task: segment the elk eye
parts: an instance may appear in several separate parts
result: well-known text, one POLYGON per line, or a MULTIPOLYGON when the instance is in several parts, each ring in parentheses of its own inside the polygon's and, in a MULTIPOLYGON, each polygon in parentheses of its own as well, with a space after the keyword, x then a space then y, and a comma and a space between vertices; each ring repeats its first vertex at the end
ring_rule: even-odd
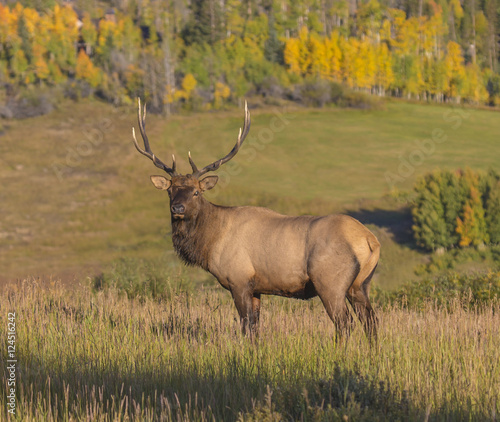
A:
POLYGON ((194 194, 194 196, 198 196, 199 195, 199 191, 195 191, 194 194))

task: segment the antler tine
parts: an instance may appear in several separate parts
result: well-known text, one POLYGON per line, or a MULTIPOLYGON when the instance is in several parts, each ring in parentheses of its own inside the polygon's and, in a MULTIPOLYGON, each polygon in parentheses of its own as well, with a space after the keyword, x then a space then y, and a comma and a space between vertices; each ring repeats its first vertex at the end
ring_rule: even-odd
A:
POLYGON ((165 164, 152 152, 150 147, 148 138, 146 134, 145 128, 146 110, 146 104, 144 104, 143 111, 141 113, 141 105, 140 98, 138 98, 138 122, 140 131, 144 144, 145 149, 144 150, 140 148, 135 134, 135 128, 132 128, 133 139, 135 147, 139 152, 152 160, 155 166, 165 171, 171 176, 176 175, 176 164, 174 155, 172 155, 173 163, 171 168, 165 164))
POLYGON ((193 171, 193 175, 194 174, 198 172, 198 169, 196 165, 192 159, 190 151, 189 150, 188 155, 189 161, 193 171))
POLYGON ((172 170, 173 174, 176 174, 176 161, 175 156, 176 155, 172 154, 172 162, 173 162, 172 166, 172 170))
POLYGON ((237 153, 242 144, 249 132, 251 123, 250 114, 248 108, 247 101, 245 101, 245 105, 244 120, 243 128, 240 128, 236 144, 230 152, 224 157, 206 166, 202 169, 198 171, 192 160, 189 154, 189 158, 191 165, 193 169, 193 175, 198 178, 211 171, 217 170, 220 166, 224 164, 233 158, 237 153))
POLYGON ((146 151, 150 152, 150 147, 148 138, 145 132, 145 120, 147 112, 146 111, 146 104, 144 104, 143 113, 141 111, 141 101, 139 97, 138 98, 138 121, 140 132, 144 142, 146 151))

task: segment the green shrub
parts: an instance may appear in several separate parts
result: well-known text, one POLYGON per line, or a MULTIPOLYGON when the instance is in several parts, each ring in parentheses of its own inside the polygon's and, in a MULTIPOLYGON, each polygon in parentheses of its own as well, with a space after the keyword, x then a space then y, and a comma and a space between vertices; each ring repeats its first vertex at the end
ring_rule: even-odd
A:
POLYGON ((469 170, 467 170, 461 180, 465 190, 468 191, 468 196, 460 216, 456 218, 457 223, 456 232, 460 235, 459 246, 465 247, 470 245, 477 246, 489 243, 489 236, 487 230, 482 196, 486 193, 480 191, 479 179, 479 175, 469 170))
POLYGON ((412 210, 414 235, 417 245, 429 250, 435 250, 440 248, 452 246, 453 238, 449 236, 449 230, 446 218, 447 212, 441 196, 443 182, 442 179, 442 172, 434 172, 425 176, 418 181, 414 189, 416 193, 412 210))
POLYGON ((327 81, 319 79, 320 80, 308 80, 304 82, 304 84, 297 86, 293 95, 294 100, 299 102, 307 106, 312 107, 322 107, 327 104, 331 102, 330 89, 330 85, 327 81))
POLYGON ((420 275, 433 275, 444 270, 454 270, 458 265, 472 263, 475 265, 479 263, 485 264, 485 267, 490 268, 500 268, 500 245, 492 245, 481 248, 475 248, 471 247, 465 248, 454 248, 441 254, 432 254, 429 258, 429 262, 417 266, 415 270, 415 274, 420 275))
POLYGON ((485 216, 490 242, 496 244, 500 244, 500 176, 496 173, 490 171, 484 184, 485 198, 485 216))
POLYGON ((378 110, 383 109, 383 102, 380 97, 363 92, 346 90, 342 98, 338 102, 334 103, 342 107, 352 108, 364 110, 378 110))
POLYGON ((192 286, 186 282, 171 268, 159 260, 152 260, 132 259, 128 258, 115 261, 109 270, 93 278, 92 283, 92 287, 97 290, 105 290, 110 288, 114 288, 126 294, 128 298, 150 298, 161 301, 170 299, 181 291, 191 290, 192 286))
POLYGON ((425 249, 433 251, 441 248, 448 249, 453 247, 480 246, 490 242, 497 243, 500 239, 500 176, 492 171, 486 174, 469 170, 453 172, 438 170, 426 175, 418 180, 414 188, 414 199, 412 207, 413 225, 413 232, 417 245, 425 249))
POLYGON ((455 302, 460 301, 463 306, 468 307, 472 307, 491 303, 500 299, 500 272, 491 272, 486 274, 476 274, 472 275, 466 274, 450 273, 434 278, 426 279, 422 281, 412 282, 405 284, 397 290, 389 292, 375 288, 373 291, 374 300, 382 306, 400 306, 412 309, 422 309, 429 302, 435 303, 436 306, 450 309, 455 302))
POLYGON ((460 172, 441 172, 440 185, 440 196, 444 209, 444 215, 448 240, 448 246, 457 245, 461 237, 456 232, 456 223, 467 199, 468 191, 460 176, 460 172))
POLYGON ((368 110, 383 109, 383 103, 381 98, 364 92, 354 91, 341 84, 334 82, 330 82, 320 79, 310 78, 295 86, 294 90, 290 94, 290 98, 294 101, 309 107, 322 107, 328 104, 334 104, 339 107, 363 109, 368 110))
POLYGON ((53 102, 54 100, 54 91, 46 90, 23 89, 14 96, 7 97, 6 105, 12 117, 18 119, 22 119, 44 115, 50 113, 54 108, 53 102))

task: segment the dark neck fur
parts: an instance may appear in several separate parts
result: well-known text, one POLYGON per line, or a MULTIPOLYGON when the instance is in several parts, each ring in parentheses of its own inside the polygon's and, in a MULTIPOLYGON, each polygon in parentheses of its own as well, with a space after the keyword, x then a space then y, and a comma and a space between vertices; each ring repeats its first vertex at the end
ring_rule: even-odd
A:
POLYGON ((210 254, 214 243, 217 239, 222 222, 220 217, 221 207, 215 205, 202 198, 203 203, 199 213, 196 218, 188 220, 176 220, 172 219, 172 237, 174 249, 181 259, 188 265, 199 266, 204 269, 208 270, 210 254))

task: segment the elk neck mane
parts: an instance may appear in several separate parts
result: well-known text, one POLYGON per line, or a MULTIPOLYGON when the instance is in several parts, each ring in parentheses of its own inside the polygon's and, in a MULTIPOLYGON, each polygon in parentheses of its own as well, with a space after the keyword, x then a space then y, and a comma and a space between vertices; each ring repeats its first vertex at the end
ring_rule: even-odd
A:
POLYGON ((208 271, 210 255, 214 244, 218 238, 222 223, 220 215, 225 207, 215 205, 202 198, 202 206, 196 218, 185 220, 178 220, 172 219, 172 239, 174 248, 179 257, 188 265, 198 266, 208 271))

